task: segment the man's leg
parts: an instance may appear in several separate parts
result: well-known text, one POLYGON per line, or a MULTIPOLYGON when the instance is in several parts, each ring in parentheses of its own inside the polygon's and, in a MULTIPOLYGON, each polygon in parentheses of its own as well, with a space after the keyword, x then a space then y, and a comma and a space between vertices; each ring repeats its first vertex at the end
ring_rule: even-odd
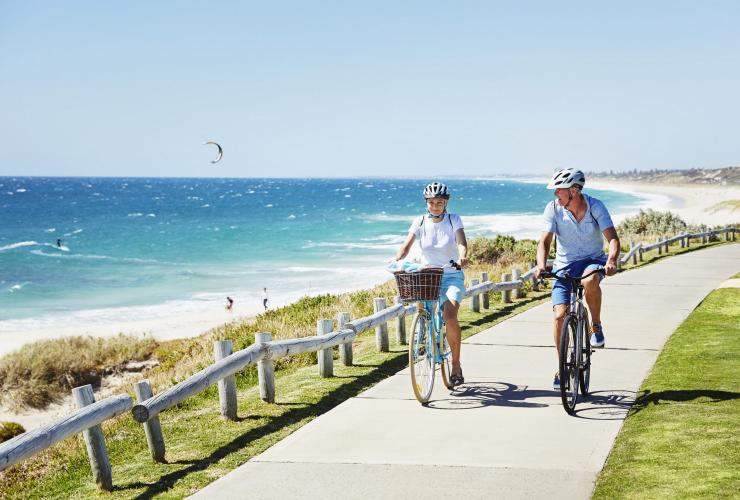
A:
POLYGON ((604 347, 604 337, 601 325, 601 320, 600 316, 602 301, 602 292, 600 286, 600 282, 602 278, 601 274, 597 273, 584 280, 583 281, 586 302, 591 316, 591 329, 592 333, 590 343, 592 347, 604 347))
POLYGON ((597 273, 589 277, 582 281, 584 288, 586 302, 591 316, 592 324, 599 325, 601 322, 600 317, 602 297, 602 293, 600 287, 601 275, 597 273))
MULTIPOLYGON (((569 304, 558 304, 553 306, 554 316, 553 337, 556 349, 556 353, 559 355, 560 336, 564 319, 568 312, 569 308, 569 304)), ((558 358, 558 363, 559 361, 559 356, 558 358)))

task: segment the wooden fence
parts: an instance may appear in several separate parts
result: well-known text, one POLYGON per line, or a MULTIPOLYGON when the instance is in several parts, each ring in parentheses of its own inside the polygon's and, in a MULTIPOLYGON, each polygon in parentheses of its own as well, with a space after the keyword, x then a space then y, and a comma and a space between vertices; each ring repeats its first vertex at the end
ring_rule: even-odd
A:
MULTIPOLYGON (((274 341, 270 333, 257 333, 254 345, 233 353, 231 341, 214 341, 215 363, 159 394, 153 396, 149 380, 143 380, 135 385, 137 404, 127 395, 118 395, 95 403, 90 385, 76 388, 72 391, 79 410, 59 421, 20 435, 0 445, 0 471, 74 434, 83 433, 95 481, 104 490, 112 490, 111 469, 100 424, 130 409, 135 420, 143 425, 152 458, 156 462, 165 462, 165 445, 158 414, 218 383, 221 414, 227 419, 236 420, 237 395, 234 375, 250 365, 257 364, 261 400, 271 403, 275 401, 274 359, 306 352, 318 352, 318 370, 321 377, 333 377, 333 346, 340 346, 340 362, 347 366, 352 366, 352 342, 359 333, 375 328, 377 350, 388 351, 388 321, 397 320, 398 343, 405 343, 405 317, 416 312, 416 306, 398 303, 387 307, 384 299, 374 299, 375 314, 350 321, 348 313, 339 313, 336 319, 337 329, 333 330, 333 320, 318 320, 316 336, 274 341)), ((464 298, 470 298, 470 308, 477 312, 489 306, 488 299, 490 292, 502 292, 502 302, 510 302, 530 280, 535 288, 533 265, 525 274, 515 267, 510 274, 503 274, 500 282, 489 281, 488 274, 483 272, 480 279, 471 279, 464 298)), ((672 243, 681 242, 681 247, 690 246, 692 239, 702 239, 702 243, 708 242, 710 237, 724 234, 726 240, 734 241, 738 228, 727 227, 723 229, 691 234, 683 234, 660 240, 651 245, 633 244, 628 252, 618 260, 620 264, 640 260, 644 252, 656 249, 661 252, 672 243)))

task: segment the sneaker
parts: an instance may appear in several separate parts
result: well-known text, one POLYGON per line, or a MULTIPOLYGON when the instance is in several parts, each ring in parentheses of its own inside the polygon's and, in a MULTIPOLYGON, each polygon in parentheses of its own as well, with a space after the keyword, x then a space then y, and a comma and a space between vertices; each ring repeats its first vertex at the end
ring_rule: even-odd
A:
POLYGON ((554 376, 553 385, 553 390, 558 391, 560 391, 561 388, 559 376, 559 372, 556 372, 554 376))
POLYGON ((590 338, 590 343, 591 347, 596 348, 603 348, 605 345, 605 339, 601 325, 592 325, 592 334, 590 338))

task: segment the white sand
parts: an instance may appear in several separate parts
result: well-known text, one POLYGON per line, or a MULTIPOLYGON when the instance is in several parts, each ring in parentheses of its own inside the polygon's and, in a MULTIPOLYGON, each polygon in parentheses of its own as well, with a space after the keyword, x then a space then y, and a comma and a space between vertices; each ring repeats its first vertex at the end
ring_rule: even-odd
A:
POLYGON ((729 209, 717 210, 713 208, 720 202, 733 200, 740 201, 740 186, 690 185, 638 183, 606 181, 587 182, 587 187, 598 189, 620 191, 647 198, 644 207, 659 210, 668 210, 679 215, 682 219, 691 224, 723 225, 736 223, 740 223, 740 210, 733 210, 729 209))

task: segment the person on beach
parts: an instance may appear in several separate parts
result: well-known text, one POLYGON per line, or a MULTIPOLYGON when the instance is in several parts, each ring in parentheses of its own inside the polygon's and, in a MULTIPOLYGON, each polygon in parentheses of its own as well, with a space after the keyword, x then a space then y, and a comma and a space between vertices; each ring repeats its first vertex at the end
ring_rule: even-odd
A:
MULTIPOLYGON (((603 265, 605 271, 596 273, 583 280, 586 301, 592 322, 590 343, 593 348, 604 348, 605 338, 600 318, 602 298, 600 283, 605 274, 610 276, 616 273, 620 244, 616 230, 606 207, 601 201, 582 192, 585 182, 585 176, 582 171, 567 167, 554 173, 547 187, 554 190, 555 199, 548 204, 544 211, 544 225, 537 251, 537 264, 534 275, 537 280, 545 270, 553 235, 557 235, 557 246, 553 272, 567 269, 572 276, 583 276, 603 265), (608 255, 604 254, 602 234, 608 243, 608 255)), ((570 296, 570 284, 556 279, 553 286, 552 299, 554 315, 553 336, 557 351, 563 322, 569 308, 570 296)), ((556 370, 552 389, 560 390, 559 374, 556 370)))
POLYGON ((231 297, 227 296, 226 298, 226 302, 225 309, 227 312, 232 312, 234 300, 231 297))
POLYGON ((262 302, 265 312, 268 308, 268 299, 267 288, 265 287, 262 292, 262 302))
POLYGON ((417 217, 410 226, 407 238, 395 256, 396 262, 404 259, 408 254, 414 242, 418 239, 422 254, 422 263, 426 265, 445 266, 440 288, 440 300, 444 299, 443 314, 447 329, 447 336, 452 353, 452 372, 449 379, 456 386, 464 383, 460 360, 461 342, 461 329, 457 318, 460 305, 465 293, 463 268, 467 265, 467 242, 462 221, 459 215, 446 212, 450 196, 448 186, 438 182, 434 182, 424 187, 423 194, 428 214, 417 217), (450 267, 450 261, 457 262, 461 269, 450 267))

